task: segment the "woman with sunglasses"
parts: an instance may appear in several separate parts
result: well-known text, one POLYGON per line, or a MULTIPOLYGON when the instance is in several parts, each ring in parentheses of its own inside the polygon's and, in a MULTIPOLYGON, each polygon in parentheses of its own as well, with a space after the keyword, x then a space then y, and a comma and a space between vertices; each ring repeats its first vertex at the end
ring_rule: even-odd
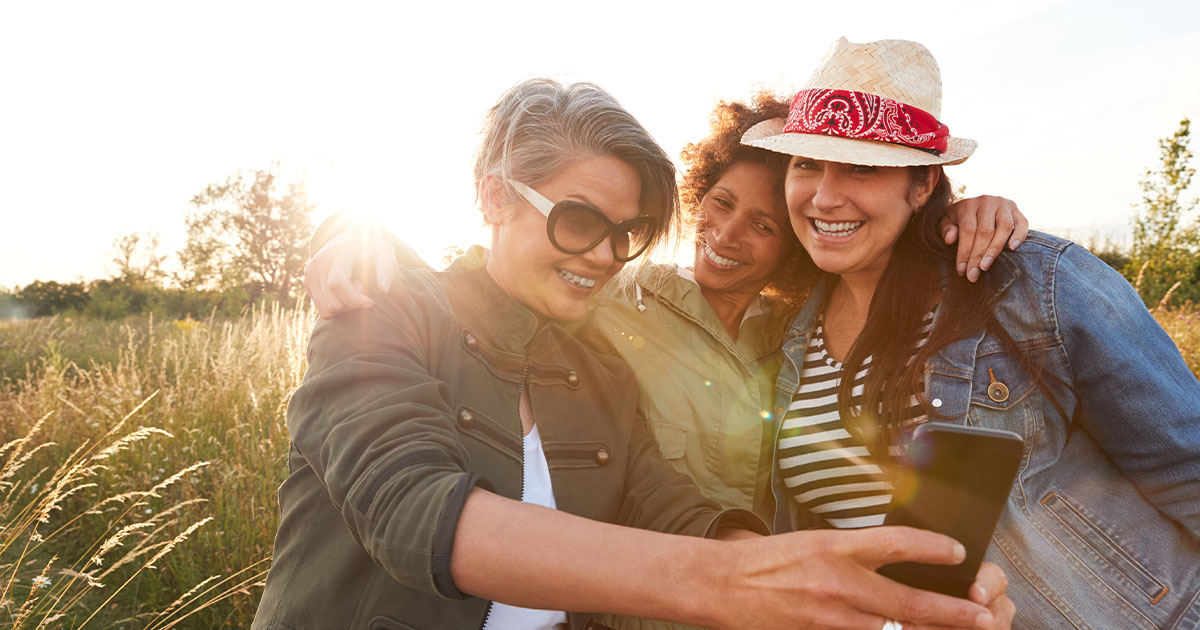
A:
POLYGON ((1006 570, 1018 628, 1200 628, 1200 384, 1128 282, 1102 261, 1069 241, 1038 233, 1001 259, 980 285, 961 281, 938 242, 937 225, 952 196, 943 167, 964 162, 977 147, 974 141, 951 136, 940 118, 941 82, 937 62, 920 43, 896 40, 856 44, 840 39, 792 101, 789 114, 751 128, 743 142, 790 156, 784 190, 794 232, 823 274, 791 328, 777 388, 778 428, 773 484, 780 514, 776 521, 798 529, 817 527, 859 528, 882 523, 893 492, 890 471, 919 423, 937 421, 1009 430, 1025 438, 1020 470, 986 556, 1006 570))
MULTIPOLYGON (((713 114, 711 135, 685 149, 681 201, 697 236, 694 267, 684 269, 671 265, 645 265, 605 295, 578 331, 590 345, 618 354, 628 362, 639 383, 641 409, 665 456, 675 468, 692 476, 706 496, 727 507, 742 507, 770 519, 773 512, 769 484, 771 396, 779 364, 782 333, 805 286, 813 281, 813 267, 791 232, 781 191, 787 156, 738 144, 741 135, 756 123, 786 114, 788 104, 763 93, 750 104, 722 103, 713 114)), ((320 312, 328 318, 350 305, 363 308, 371 304, 350 275, 351 267, 367 268, 398 253, 405 265, 420 266, 420 261, 401 242, 381 240, 381 228, 353 229, 339 218, 323 224, 313 244, 323 245, 308 267, 306 283, 320 312)), ((990 242, 980 238, 981 252, 971 250, 973 229, 966 229, 960 256, 977 260, 1024 234, 1024 219, 1011 203, 997 198, 979 198, 958 205, 964 224, 1016 223, 1016 235, 1001 229, 990 242)), ((555 205, 537 196, 529 200, 548 213, 549 240, 562 244, 565 236, 556 233, 566 224, 559 213, 586 210, 571 201, 555 205)), ((679 627, 665 622, 608 617, 603 623, 620 628, 679 627)), ((608 220, 597 218, 590 233, 603 238, 608 220)), ((390 262, 378 268, 384 285, 393 271, 390 262)))
MULTIPOLYGON (((858 628, 906 611, 918 611, 930 627, 999 627, 985 606, 900 586, 872 572, 883 563, 907 559, 950 564, 962 560, 962 548, 944 536, 898 527, 867 533, 800 532, 784 537, 759 537, 766 527, 750 511, 722 510, 661 458, 637 411, 632 375, 622 361, 589 351, 563 327, 583 314, 626 259, 654 244, 670 226, 676 205, 673 166, 652 139, 611 97, 596 87, 535 80, 517 86, 501 97, 487 119, 474 175, 483 215, 492 228, 492 250, 463 257, 443 273, 401 270, 390 294, 375 294, 375 307, 318 323, 309 346, 309 372, 289 403, 290 474, 279 490, 281 517, 274 558, 253 628, 576 628, 587 625, 587 615, 558 612, 601 610, 719 627, 791 628, 817 616, 839 620, 827 627, 858 628), (836 575, 853 589, 831 594, 826 584, 836 575)), ((1003 575, 981 574, 981 587, 1002 593, 1003 575)))

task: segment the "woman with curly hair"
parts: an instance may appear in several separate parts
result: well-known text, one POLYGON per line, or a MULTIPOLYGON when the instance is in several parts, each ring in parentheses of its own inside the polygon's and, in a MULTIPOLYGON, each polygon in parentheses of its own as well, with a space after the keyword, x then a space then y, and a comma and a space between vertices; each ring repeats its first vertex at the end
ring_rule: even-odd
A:
MULTIPOLYGON (((691 268, 669 263, 644 263, 613 282, 576 332, 590 346, 618 355, 630 366, 638 383, 640 407, 664 457, 678 470, 690 475, 704 495, 725 507, 750 509, 769 522, 776 511, 770 487, 773 391, 782 360, 781 347, 787 327, 818 274, 792 230, 782 189, 789 156, 739 143, 742 135, 755 124, 787 115, 789 103, 763 91, 747 102, 722 102, 714 109, 709 136, 685 147, 681 156, 687 169, 680 184, 680 205, 696 246, 691 268)), ((424 265, 403 243, 376 227, 367 228, 368 238, 342 221, 332 220, 320 228, 313 242, 315 254, 306 271, 306 285, 323 317, 373 305, 350 270, 372 260, 385 278, 392 274, 391 259, 409 267, 424 265)), ((1006 242, 1023 239, 1025 219, 1008 200, 986 196, 960 202, 952 213, 965 228, 959 257, 980 259, 986 247, 994 255, 1006 242), (968 225, 1000 223, 994 238, 971 239, 968 225)), ((663 630, 682 627, 669 622, 609 616, 601 622, 615 628, 663 630)))
MULTIPOLYGON (((712 112, 709 136, 684 147, 681 156, 686 169, 678 186, 686 233, 694 234, 695 253, 691 268, 669 263, 643 263, 612 283, 579 332, 592 344, 616 353, 632 366, 639 384, 641 406, 665 457, 695 480, 705 495, 725 506, 751 509, 769 522, 775 511, 769 488, 773 391, 782 358, 780 351, 785 331, 819 274, 791 228, 782 188, 789 156, 739 143, 742 135, 754 125, 788 115, 789 102, 763 90, 746 102, 721 101, 712 112)), ((319 228, 304 282, 323 318, 372 304, 350 273, 364 261, 377 261, 382 278, 390 277, 393 256, 406 266, 425 265, 408 247, 375 225, 364 232, 334 218, 319 228)), ((1012 203, 996 196, 966 199, 952 207, 942 230, 951 241, 961 222, 964 234, 957 251, 960 264, 970 259, 968 277, 977 277, 980 259, 995 255, 1006 243, 1023 239, 1027 223, 1012 203), (971 238, 975 225, 994 225, 997 233, 981 228, 979 238, 971 238)))

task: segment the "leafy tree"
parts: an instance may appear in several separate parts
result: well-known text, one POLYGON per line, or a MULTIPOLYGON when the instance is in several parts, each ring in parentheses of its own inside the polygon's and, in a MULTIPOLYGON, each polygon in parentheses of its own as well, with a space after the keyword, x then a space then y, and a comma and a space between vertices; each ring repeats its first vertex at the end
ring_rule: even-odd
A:
POLYGON ((1123 272, 1136 285, 1148 307, 1160 303, 1171 292, 1171 298, 1200 300, 1200 228, 1192 215, 1198 200, 1184 198, 1196 170, 1189 165, 1190 121, 1185 117, 1175 133, 1159 141, 1161 162, 1157 168, 1147 168, 1141 181, 1143 196, 1137 207, 1139 211, 1133 220, 1133 243, 1130 259, 1123 272))
POLYGON ((276 174, 270 170, 259 169, 235 174, 222 183, 211 184, 191 200, 194 210, 187 215, 187 240, 179 255, 182 272, 176 278, 183 288, 223 290, 241 286, 249 290, 252 296, 269 295, 283 302, 300 292, 309 236, 312 232, 311 213, 314 207, 300 182, 282 186, 276 174))
POLYGON ((39 317, 70 310, 81 311, 86 307, 89 298, 86 286, 82 282, 68 283, 59 283, 55 281, 34 281, 15 292, 17 299, 32 311, 30 315, 39 317))
POLYGON ((145 289, 151 286, 140 282, 140 285, 116 278, 96 280, 91 283, 88 301, 83 311, 87 316, 102 319, 117 319, 133 314, 140 314, 146 311, 150 292, 145 289))

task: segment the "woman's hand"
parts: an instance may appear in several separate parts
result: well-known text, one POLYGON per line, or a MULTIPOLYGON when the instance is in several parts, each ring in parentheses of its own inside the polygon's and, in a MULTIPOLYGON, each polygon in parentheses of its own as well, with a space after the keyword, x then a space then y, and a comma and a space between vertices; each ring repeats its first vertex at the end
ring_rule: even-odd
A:
POLYGON ((951 244, 958 240, 956 268, 958 274, 973 282, 977 281, 983 271, 988 269, 1006 245, 1011 250, 1015 250, 1028 235, 1028 220, 1011 200, 995 196, 986 195, 962 200, 951 206, 942 221, 941 230, 946 243, 951 244))
MULTIPOLYGON (((1006 595, 1008 583, 1005 573, 995 563, 983 562, 975 580, 969 591, 969 599, 974 602, 986 606, 993 616, 993 630, 1010 630, 1015 612, 1015 604, 1006 595)), ((932 625, 909 623, 902 623, 903 630, 963 630, 954 626, 932 625)))
POLYGON ((927 531, 903 527, 881 527, 856 530, 812 530, 728 543, 737 553, 727 562, 705 558, 705 562, 727 567, 728 578, 718 591, 698 603, 711 606, 705 624, 717 628, 743 628, 882 629, 888 620, 897 619, 905 630, 1007 629, 1011 602, 1003 595, 1006 585, 1003 573, 994 565, 986 565, 980 572, 970 601, 905 586, 876 573, 878 566, 904 561, 950 564, 961 562, 966 552, 949 538, 927 531))
POLYGON ((969 596, 971 600, 987 607, 992 613, 996 621, 994 626, 995 630, 1009 630, 1015 615, 1015 605, 1006 594, 1008 583, 1007 577, 1000 567, 990 562, 984 562, 981 566, 975 582, 970 589, 969 596))
POLYGON ((304 286, 322 318, 329 319, 343 312, 371 307, 375 304, 365 293, 364 287, 373 284, 385 293, 389 291, 395 271, 395 257, 393 245, 386 240, 375 238, 364 238, 352 231, 336 235, 315 254, 305 267, 304 286), (374 275, 367 275, 373 269, 374 275))

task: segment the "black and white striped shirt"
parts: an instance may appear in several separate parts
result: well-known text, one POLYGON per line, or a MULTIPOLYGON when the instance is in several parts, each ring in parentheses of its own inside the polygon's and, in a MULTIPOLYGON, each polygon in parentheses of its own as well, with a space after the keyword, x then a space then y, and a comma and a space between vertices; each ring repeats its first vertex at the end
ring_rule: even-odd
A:
MULTIPOLYGON (((824 343, 823 321, 819 319, 801 367, 799 387, 784 418, 779 433, 778 460, 784 486, 801 506, 823 518, 834 528, 856 528, 881 525, 891 499, 892 486, 872 459, 865 444, 851 435, 838 411, 837 394, 844 366, 829 356, 824 343)), ((871 367, 869 356, 854 377, 852 408, 860 407, 864 383, 871 367)), ((911 404, 904 414, 904 426, 924 422, 926 418, 917 401, 918 390, 911 399, 911 404)), ((927 341, 932 325, 932 311, 925 319, 913 353, 927 341)), ((899 447, 892 446, 894 455, 899 447)))

